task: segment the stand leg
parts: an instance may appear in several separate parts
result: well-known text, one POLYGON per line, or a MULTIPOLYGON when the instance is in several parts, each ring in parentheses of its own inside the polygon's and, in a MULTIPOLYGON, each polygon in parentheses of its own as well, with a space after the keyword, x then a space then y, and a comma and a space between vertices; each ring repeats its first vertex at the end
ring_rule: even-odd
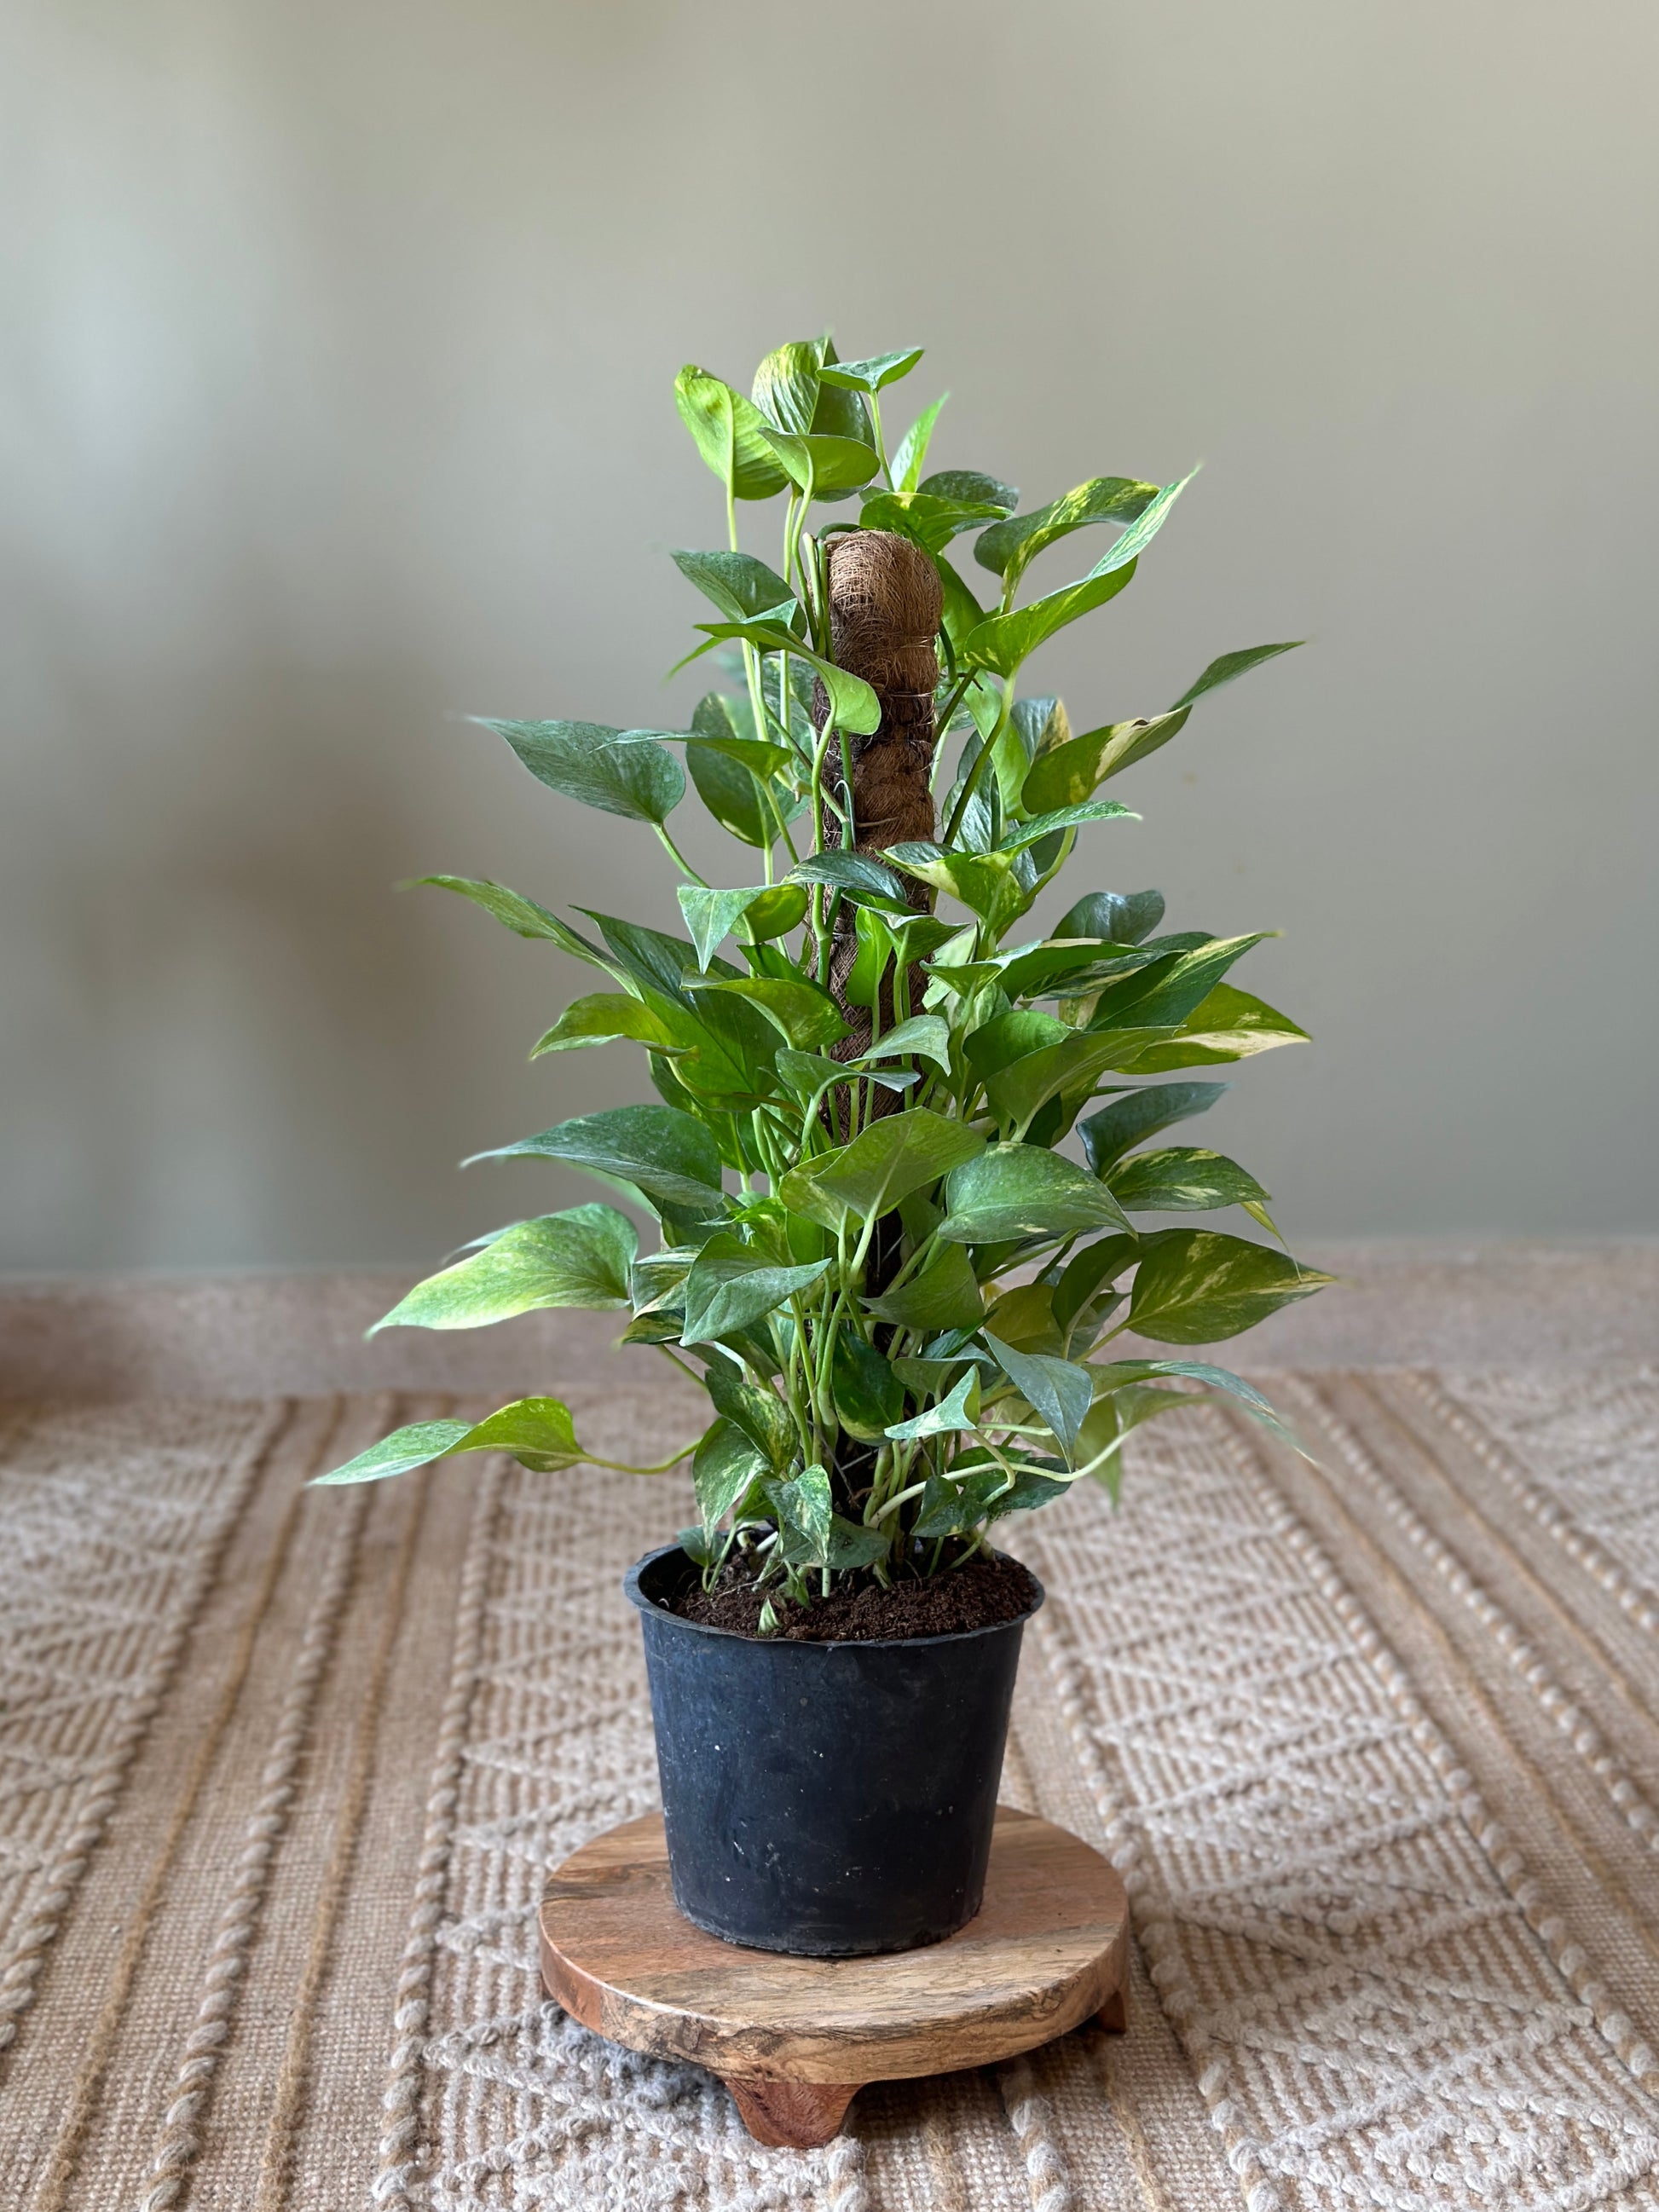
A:
POLYGON ((1098 2026, 1106 2032, 1115 2033, 1126 2033, 1128 2024, 1127 1986, 1121 1984, 1103 2004, 1096 2016, 1098 2026))
POLYGON ((723 2076, 750 2136, 761 2144, 805 2149, 819 2147, 833 2139, 860 2083, 848 2086, 791 2082, 759 2077, 723 2076))

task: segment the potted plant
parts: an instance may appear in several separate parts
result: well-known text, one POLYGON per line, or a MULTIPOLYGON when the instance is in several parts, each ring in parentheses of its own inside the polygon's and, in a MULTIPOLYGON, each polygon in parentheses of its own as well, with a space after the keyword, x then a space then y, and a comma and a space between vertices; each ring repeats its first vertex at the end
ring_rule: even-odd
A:
MULTIPOLYGON (((649 1474, 690 1462, 699 1520, 627 1577, 645 1632, 676 1899, 699 1925, 761 1948, 838 1955, 900 1948, 946 1936, 978 1909, 1021 1626, 1042 1597, 1031 1575, 992 1545, 994 1524, 1097 1480, 1115 1492, 1125 1437, 1196 1390, 1224 1393, 1269 1425, 1272 1409, 1240 1376, 1177 1352, 1232 1336, 1328 1280, 1268 1243, 1146 1218, 1239 1206, 1275 1239, 1266 1190, 1223 1153, 1155 1141, 1227 1087, 1188 1073, 1304 1038, 1296 1024, 1227 979, 1261 933, 1164 933, 1161 895, 1086 889, 1047 930, 1026 920, 1079 846, 1128 810, 1102 789, 1176 735, 1205 695, 1290 647, 1227 653, 1163 712, 1074 731, 1059 700, 1019 694, 1020 670, 1045 641, 1124 589, 1184 486, 1102 477, 1024 513, 1015 488, 974 469, 927 470, 938 401, 888 451, 882 402, 921 357, 915 349, 844 363, 827 339, 781 345, 760 365, 750 398, 696 366, 677 380, 679 413, 725 494, 727 545, 672 556, 707 605, 691 659, 717 653, 731 687, 709 690, 684 732, 507 720, 489 722, 541 784, 653 831, 678 873, 684 937, 593 912, 582 928, 495 882, 427 878, 597 972, 534 1048, 541 1055, 625 1040, 642 1048, 658 1099, 571 1119, 483 1158, 544 1158, 590 1172, 656 1219, 654 1249, 617 1206, 597 1202, 515 1223, 416 1287, 379 1325, 463 1328, 562 1305, 626 1311, 620 1342, 669 1360, 708 1391, 708 1426, 649 1474), (670 830, 689 777, 700 801, 736 842, 732 884, 704 882, 670 830), (1051 547, 1104 526, 1106 550, 1073 582, 1031 582, 1051 547), (781 503, 776 568, 739 547, 738 504, 781 503), (1112 1356, 1126 1330, 1178 1356, 1112 1356)), ((454 1453, 504 1449, 536 1472, 589 1461, 562 1401, 535 1396, 488 1417, 406 1426, 321 1480, 374 1480, 454 1453)))

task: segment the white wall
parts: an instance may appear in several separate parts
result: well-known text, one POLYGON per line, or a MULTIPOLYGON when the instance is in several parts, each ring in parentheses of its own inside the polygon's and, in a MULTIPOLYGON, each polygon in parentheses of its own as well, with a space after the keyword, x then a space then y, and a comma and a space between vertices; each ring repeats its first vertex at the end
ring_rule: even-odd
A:
POLYGON ((659 684, 697 610, 663 549, 721 542, 719 496, 677 422, 670 386, 686 358, 743 382, 767 346, 832 322, 844 352, 926 343, 915 399, 951 388, 937 460, 994 468, 1042 499, 1091 473, 1204 471, 1126 595, 1053 647, 1030 672, 1093 720, 1156 708, 1219 650, 1305 631, 1317 642, 1205 705, 1186 736, 1122 787, 1146 821, 1096 831, 1087 883, 1164 886, 1176 927, 1285 928, 1240 975, 1315 1030, 1316 1046, 1249 1065, 1204 1133, 1261 1173, 1291 1235, 1656 1229, 1654 567, 1657 16, 1638 0, 1024 2, 799 7, 494 0, 33 0, 5 29, 6 563, 0 938, 6 1100, 0 1263, 15 1267, 429 1261, 457 1238, 580 1188, 526 1164, 452 1174, 459 1155, 643 1090, 623 1047, 525 1066, 524 1050, 579 979, 556 956, 398 878, 441 866, 668 922, 672 893, 648 834, 543 793, 464 710, 653 722, 687 711, 696 683, 659 684))

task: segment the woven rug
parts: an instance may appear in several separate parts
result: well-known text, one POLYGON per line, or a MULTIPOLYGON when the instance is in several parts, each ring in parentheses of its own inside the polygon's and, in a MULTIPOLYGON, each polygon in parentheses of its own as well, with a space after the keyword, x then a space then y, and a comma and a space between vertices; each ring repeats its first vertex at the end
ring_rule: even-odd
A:
MULTIPOLYGON (((637 2059, 584 2033, 539 1996, 533 1913, 546 1870, 586 1837, 653 1802, 654 1774, 636 1627, 617 1589, 624 1565, 686 1513, 679 1482, 459 1466, 362 1491, 305 1492, 305 1476, 444 1401, 343 1399, 14 1407, 0 1429, 0 2201, 21 2212, 335 2212, 335 2208, 655 2212, 698 2206, 815 2212, 1209 2212, 1659 2206, 1659 1375, 1625 1367, 1603 1373, 1303 1372, 1264 1378, 1309 1444, 1310 1466, 1206 1407, 1143 1431, 1117 1512, 1091 1486, 1017 1531, 1051 1597, 1029 1633, 1003 1793, 1099 1844, 1127 1876, 1138 1939, 1129 2035, 1082 2031, 1006 2068, 865 2091, 841 2140, 810 2154, 757 2148, 709 2075, 637 2059)), ((621 1366, 565 1388, 600 1449, 645 1459, 692 1430, 696 1406, 674 1382, 638 1389, 621 1366)))

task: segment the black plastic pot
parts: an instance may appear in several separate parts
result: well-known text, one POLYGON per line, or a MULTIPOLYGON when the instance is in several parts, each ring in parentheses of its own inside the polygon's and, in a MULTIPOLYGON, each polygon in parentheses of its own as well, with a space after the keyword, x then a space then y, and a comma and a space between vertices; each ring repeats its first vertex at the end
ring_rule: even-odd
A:
POLYGON ((735 1944, 800 1955, 851 1956, 902 1950, 944 1940, 980 1910, 1023 1626, 1043 1599, 1041 1587, 1026 1614, 994 1626, 926 1638, 840 1644, 757 1638, 695 1623, 665 1609, 664 1601, 696 1571, 677 1546, 650 1553, 626 1576, 624 1591, 641 1615, 672 1876, 677 1906, 692 1923, 735 1944))

